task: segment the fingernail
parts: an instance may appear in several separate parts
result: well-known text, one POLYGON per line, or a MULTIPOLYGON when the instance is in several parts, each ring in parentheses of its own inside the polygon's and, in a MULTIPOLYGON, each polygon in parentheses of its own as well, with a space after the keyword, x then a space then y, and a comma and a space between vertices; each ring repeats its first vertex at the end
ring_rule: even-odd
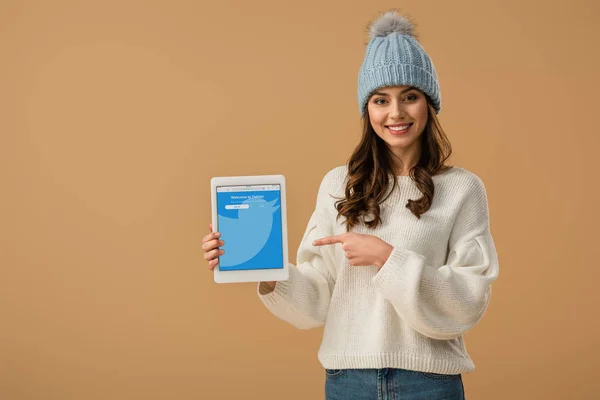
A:
POLYGON ((215 233, 212 235, 216 238, 220 237, 220 233, 218 232, 216 233, 215 233))
POLYGON ((224 243, 224 241, 219 241, 219 245, 223 245, 224 243))

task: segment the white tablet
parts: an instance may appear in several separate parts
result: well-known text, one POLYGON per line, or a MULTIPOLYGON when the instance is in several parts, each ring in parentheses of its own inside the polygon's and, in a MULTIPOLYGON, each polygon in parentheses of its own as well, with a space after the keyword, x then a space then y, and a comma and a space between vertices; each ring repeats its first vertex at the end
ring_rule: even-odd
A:
POLYGON ((214 270, 214 281, 220 283, 274 281, 288 280, 289 276, 287 236, 287 220, 285 180, 284 175, 262 175, 258 176, 216 177, 211 178, 212 229, 221 233, 220 239, 225 243, 220 248, 226 252, 219 257, 219 261, 214 270))

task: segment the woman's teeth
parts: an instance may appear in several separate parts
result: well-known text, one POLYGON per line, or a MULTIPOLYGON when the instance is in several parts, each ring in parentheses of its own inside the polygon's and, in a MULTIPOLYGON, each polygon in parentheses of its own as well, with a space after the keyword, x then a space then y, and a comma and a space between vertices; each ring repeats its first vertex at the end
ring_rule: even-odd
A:
POLYGON ((401 126, 395 127, 387 127, 391 130, 396 131, 401 131, 407 129, 410 125, 410 124, 408 125, 401 126))
POLYGON ((391 127, 393 126, 387 126, 387 128, 392 135, 402 135, 406 134, 412 125, 412 123, 409 124, 400 126, 391 127))

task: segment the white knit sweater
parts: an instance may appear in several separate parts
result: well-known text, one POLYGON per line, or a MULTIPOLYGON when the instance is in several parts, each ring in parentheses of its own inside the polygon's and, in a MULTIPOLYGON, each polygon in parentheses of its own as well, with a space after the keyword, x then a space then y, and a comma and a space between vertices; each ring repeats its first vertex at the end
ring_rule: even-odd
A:
POLYGON ((335 197, 343 197, 347 172, 346 166, 340 166, 328 172, 320 185, 315 210, 310 219, 297 253, 297 264, 290 266, 290 280, 277 282, 275 289, 269 293, 264 283, 258 285, 258 297, 274 315, 303 330, 325 325, 318 357, 323 367, 331 369, 362 368, 399 368, 443 374, 458 374, 472 371, 475 367, 466 350, 462 335, 476 324, 483 316, 490 299, 492 282, 497 278, 499 269, 497 254, 490 230, 487 196, 483 182, 477 175, 462 168, 454 167, 433 177, 435 191, 431 207, 419 219, 406 208, 407 200, 421 198, 421 193, 409 176, 397 176, 399 185, 381 206, 382 225, 372 230, 362 223, 352 228, 353 232, 375 235, 395 247, 380 271, 376 266, 350 266, 340 245, 312 246, 313 240, 346 232, 343 217, 336 221, 335 197))

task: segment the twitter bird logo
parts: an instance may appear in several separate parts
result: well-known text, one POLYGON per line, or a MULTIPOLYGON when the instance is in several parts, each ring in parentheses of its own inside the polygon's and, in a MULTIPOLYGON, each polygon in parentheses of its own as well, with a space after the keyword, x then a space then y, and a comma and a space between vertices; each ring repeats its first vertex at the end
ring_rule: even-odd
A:
POLYGON ((223 267, 233 267, 248 261, 257 255, 264 247, 270 237, 273 224, 273 214, 279 209, 280 205, 274 206, 278 199, 268 202, 263 199, 259 200, 254 199, 251 201, 246 200, 241 204, 247 204, 249 208, 242 208, 238 209, 238 218, 230 218, 218 214, 218 229, 222 234, 225 245, 221 247, 227 252, 220 256, 219 264, 223 267))

